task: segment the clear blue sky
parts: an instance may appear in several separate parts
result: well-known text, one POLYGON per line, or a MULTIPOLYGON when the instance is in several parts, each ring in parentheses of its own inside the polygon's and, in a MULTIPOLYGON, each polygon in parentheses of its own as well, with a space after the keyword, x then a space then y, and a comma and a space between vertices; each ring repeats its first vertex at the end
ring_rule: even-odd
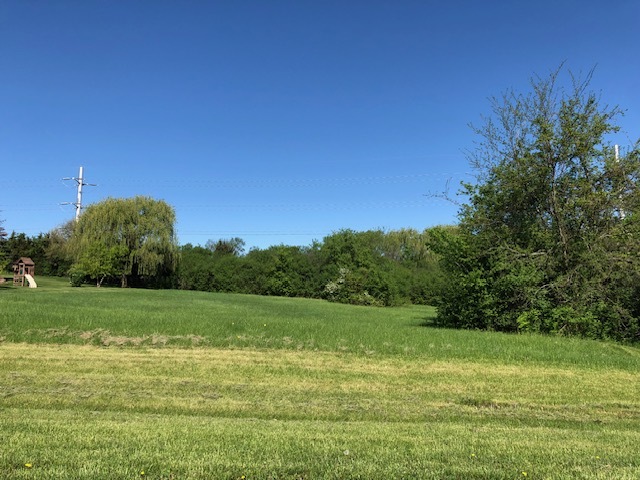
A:
POLYGON ((307 245, 338 229, 417 228, 456 222, 456 206, 427 195, 445 190, 448 181, 453 192, 470 171, 463 151, 472 147, 474 138, 468 124, 489 113, 488 98, 510 88, 523 91, 533 73, 545 75, 563 62, 575 73, 596 68, 592 88, 602 92, 602 102, 627 108, 617 143, 628 147, 640 134, 640 1, 615 1, 360 1, 262 0, 248 1, 37 1, 1 0, 0 5, 0 215, 6 230, 36 235, 73 218, 74 208, 58 204, 76 201, 75 183, 61 178, 76 176, 83 165, 87 181, 99 186, 84 188, 85 205, 109 197, 152 196, 176 207, 179 243, 205 244, 206 240, 239 236, 250 246, 307 245))

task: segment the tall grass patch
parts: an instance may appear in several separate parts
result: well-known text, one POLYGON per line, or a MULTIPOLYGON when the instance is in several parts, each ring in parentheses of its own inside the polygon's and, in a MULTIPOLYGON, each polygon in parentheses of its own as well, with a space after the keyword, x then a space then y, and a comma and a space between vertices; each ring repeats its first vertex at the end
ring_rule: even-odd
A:
POLYGON ((107 346, 207 346, 229 348, 258 348, 344 352, 378 356, 395 355, 425 358, 470 360, 475 361, 569 365, 590 365, 596 368, 613 368, 636 369, 640 364, 638 349, 612 343, 533 335, 517 335, 429 328, 436 312, 432 307, 418 306, 391 308, 362 307, 329 303, 317 300, 214 293, 101 288, 71 288, 58 281, 46 279, 40 289, 8 289, 0 294, 0 339, 10 342, 87 344, 107 346))

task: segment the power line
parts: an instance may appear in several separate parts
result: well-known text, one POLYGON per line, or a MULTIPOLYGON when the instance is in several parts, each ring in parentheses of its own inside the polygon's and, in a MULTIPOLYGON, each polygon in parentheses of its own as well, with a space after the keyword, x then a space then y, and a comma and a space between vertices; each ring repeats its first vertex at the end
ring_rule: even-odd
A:
MULTIPOLYGON (((218 203, 188 204, 174 204, 173 207, 177 209, 199 209, 232 210, 236 209, 245 210, 268 210, 285 211, 308 210, 316 211, 319 210, 349 210, 363 208, 396 208, 419 207, 442 203, 444 200, 437 198, 427 198, 429 199, 411 200, 335 202, 301 203, 218 203)), ((14 206, 9 204, 2 204, 0 207, 14 211, 48 211, 57 210, 60 205, 81 205, 81 202, 64 202, 59 204, 22 204, 18 206, 14 206)), ((84 185, 95 186, 94 184, 88 184, 84 183, 84 185)))
POLYGON ((275 186, 294 186, 306 187, 312 185, 319 185, 323 186, 334 185, 372 184, 391 183, 402 183, 422 180, 432 178, 444 178, 470 176, 469 172, 434 172, 425 173, 385 176, 354 177, 312 178, 285 178, 281 177, 268 179, 209 179, 205 178, 191 179, 184 179, 174 178, 169 180, 155 179, 144 179, 120 178, 106 179, 102 183, 106 185, 132 185, 139 184, 181 188, 186 185, 192 187, 200 185, 207 186, 236 187, 264 187, 269 188, 275 186))
POLYGON ((436 198, 435 199, 421 200, 362 202, 337 202, 315 203, 290 203, 268 204, 264 203, 244 204, 177 204, 173 206, 177 209, 206 209, 225 210, 229 209, 254 210, 260 209, 284 211, 309 210, 348 210, 364 208, 397 208, 418 207, 439 204, 446 200, 436 198))
POLYGON ((197 236, 270 236, 322 236, 327 235, 327 232, 302 232, 262 231, 253 232, 253 231, 200 231, 182 231, 178 228, 178 234, 184 235, 197 236))
MULTIPOLYGON (((138 184, 181 188, 186 185, 195 186, 201 185, 208 186, 248 187, 297 186, 304 187, 312 185, 339 185, 399 183, 418 181, 429 179, 454 178, 472 176, 471 172, 457 171, 455 172, 435 172, 384 176, 350 177, 304 178, 287 178, 283 177, 255 179, 246 178, 242 179, 209 179, 205 178, 191 179, 186 178, 156 179, 129 177, 106 178, 101 182, 101 186, 134 185, 138 184)), ((38 178, 29 184, 40 187, 56 187, 56 183, 48 179, 38 178)), ((12 184, 19 184, 20 180, 6 178, 5 183, 12 184)), ((61 180, 73 180, 77 182, 79 177, 66 177, 61 180)), ((94 184, 84 184, 86 185, 97 186, 94 184)))

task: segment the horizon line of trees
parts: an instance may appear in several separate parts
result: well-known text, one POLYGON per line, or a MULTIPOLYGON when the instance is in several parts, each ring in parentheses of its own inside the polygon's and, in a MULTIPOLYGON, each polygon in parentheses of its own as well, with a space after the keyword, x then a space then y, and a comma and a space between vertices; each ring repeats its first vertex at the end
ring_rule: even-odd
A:
POLYGON ((438 292, 441 273, 437 256, 427 247, 429 230, 404 229, 392 231, 372 230, 359 232, 344 228, 308 246, 275 245, 264 249, 253 249, 243 254, 244 242, 238 238, 207 243, 204 247, 188 244, 180 247, 181 260, 175 274, 175 287, 180 289, 325 299, 331 301, 360 305, 391 306, 407 303, 429 304, 434 302, 438 292))
MULTIPOLYGON (((162 269, 142 273, 141 267, 130 264, 136 255, 130 247, 125 247, 113 240, 107 242, 101 233, 95 238, 79 239, 87 229, 86 220, 79 226, 71 221, 48 233, 30 237, 22 233, 12 232, 0 245, 0 250, 6 254, 5 268, 22 255, 33 258, 39 275, 68 276, 72 284, 79 285, 92 282, 97 286, 114 285, 280 296, 314 298, 359 305, 390 306, 410 303, 431 304, 435 302, 442 276, 437 257, 427 246, 430 228, 420 232, 414 229, 404 229, 392 231, 374 230, 359 232, 348 229, 340 230, 308 246, 277 245, 262 249, 254 247, 245 253, 245 242, 240 238, 209 240, 204 246, 188 244, 182 245, 173 244, 170 263, 162 262, 162 269)), ((109 199, 106 211, 114 212, 114 205, 109 199)), ((81 218, 95 214, 88 208, 81 218)), ((111 225, 108 230, 119 230, 111 225)))

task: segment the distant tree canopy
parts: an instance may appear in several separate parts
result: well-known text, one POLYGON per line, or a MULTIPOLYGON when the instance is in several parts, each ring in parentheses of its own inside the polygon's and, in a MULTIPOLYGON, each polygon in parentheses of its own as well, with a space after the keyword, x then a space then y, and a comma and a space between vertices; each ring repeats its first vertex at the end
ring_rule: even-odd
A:
POLYGON ((220 239, 215 242, 211 240, 207 241, 205 247, 217 255, 231 255, 238 256, 244 253, 245 247, 245 242, 241 238, 235 237, 230 239, 220 239))
POLYGON ((600 106, 597 95, 588 90, 590 76, 584 81, 571 77, 571 87, 565 90, 559 86, 560 69, 546 78, 533 78, 531 92, 527 94, 508 93, 492 100, 492 114, 483 126, 474 129, 481 141, 469 157, 477 173, 478 183, 463 186, 470 201, 461 209, 459 228, 433 231, 431 246, 441 255, 443 271, 448 275, 439 306, 438 321, 445 326, 513 331, 534 331, 636 341, 640 340, 640 159, 638 143, 617 156, 614 146, 607 141, 608 135, 619 130, 615 122, 622 113, 620 109, 600 106))
POLYGON ((186 289, 314 298, 320 298, 343 303, 384 306, 402 303, 432 303, 438 290, 441 276, 436 255, 425 247, 429 233, 407 229, 387 232, 379 230, 360 232, 349 230, 338 231, 307 247, 279 245, 263 249, 252 249, 245 255, 240 255, 237 248, 229 248, 230 245, 245 245, 240 239, 209 241, 206 248, 189 245, 181 246, 181 261, 174 278, 176 287, 186 289))
POLYGON ((77 276, 86 275, 94 279, 99 286, 104 278, 119 277, 122 288, 133 283, 153 281, 168 277, 175 269, 177 261, 177 243, 175 231, 175 214, 173 208, 165 202, 142 196, 125 199, 111 198, 89 206, 80 217, 71 234, 68 247, 73 259, 72 274, 77 276))
MULTIPOLYGON (((244 254, 244 241, 239 238, 209 240, 204 247, 188 244, 177 248, 169 238, 140 247, 144 242, 157 236, 143 233, 148 228, 137 216, 142 210, 130 209, 135 199, 117 200, 110 199, 86 209, 79 223, 70 221, 48 233, 32 237, 13 232, 2 246, 8 254, 7 262, 23 256, 31 257, 36 264, 38 275, 69 275, 73 284, 81 286, 89 277, 99 286, 106 280, 123 282, 123 274, 127 285, 172 287, 180 289, 325 299, 330 301, 356 304, 385 306, 404 303, 433 304, 442 280, 438 257, 426 245, 431 235, 431 228, 421 232, 411 229, 391 231, 374 230, 362 232, 341 230, 307 246, 276 245, 263 249, 254 248, 244 254), (155 255, 148 256, 160 261, 153 270, 138 263, 145 257, 136 252, 153 247, 155 255), (139 242, 132 241, 133 249, 126 242, 134 237, 133 232, 142 234, 139 242), (166 257, 158 256, 164 249, 155 249, 159 245, 168 245, 166 257), (127 226, 120 226, 121 219, 127 220, 127 226)), ((173 212, 165 205, 158 212, 173 212)), ((161 231, 171 232, 167 225, 163 225, 161 231)))
POLYGON ((4 261, 0 268, 6 268, 10 269, 10 264, 22 257, 30 257, 36 263, 36 272, 39 274, 51 274, 51 269, 46 260, 45 253, 48 239, 46 235, 40 234, 33 237, 29 237, 23 233, 13 232, 3 240, 0 239, 0 248, 4 253, 4 261))

